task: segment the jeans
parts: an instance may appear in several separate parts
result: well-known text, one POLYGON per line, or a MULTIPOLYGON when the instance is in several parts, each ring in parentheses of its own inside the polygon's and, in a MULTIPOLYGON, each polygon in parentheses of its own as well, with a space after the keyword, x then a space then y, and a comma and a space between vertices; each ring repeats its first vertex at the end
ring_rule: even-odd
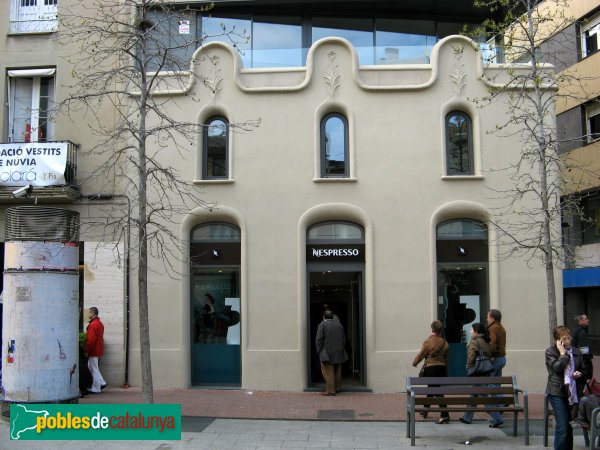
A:
MULTIPOLYGON (((502 376, 502 370, 506 363, 506 358, 503 356, 493 358, 492 362, 494 370, 490 376, 502 376)), ((503 422, 503 416, 498 412, 489 412, 490 418, 489 422, 493 425, 499 424, 503 422)), ((472 420, 475 412, 466 412, 463 416, 463 420, 469 424, 472 420)))
POLYGON ((573 450, 573 436, 572 429, 569 423, 570 419, 570 409, 567 398, 548 394, 548 398, 553 410, 555 419, 554 450, 573 450))

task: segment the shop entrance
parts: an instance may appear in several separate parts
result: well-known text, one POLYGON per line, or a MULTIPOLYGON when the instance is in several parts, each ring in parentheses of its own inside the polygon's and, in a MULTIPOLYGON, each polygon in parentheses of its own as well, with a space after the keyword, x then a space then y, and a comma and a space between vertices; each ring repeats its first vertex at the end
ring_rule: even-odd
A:
POLYGON ((364 309, 362 285, 362 270, 355 270, 339 271, 323 268, 311 267, 309 271, 309 300, 308 304, 309 332, 308 352, 309 388, 324 389, 324 383, 320 368, 320 362, 315 347, 315 338, 318 325, 323 320, 322 316, 325 309, 330 309, 338 317, 344 328, 346 336, 346 351, 350 359, 342 367, 342 389, 355 389, 365 386, 364 353, 364 309))

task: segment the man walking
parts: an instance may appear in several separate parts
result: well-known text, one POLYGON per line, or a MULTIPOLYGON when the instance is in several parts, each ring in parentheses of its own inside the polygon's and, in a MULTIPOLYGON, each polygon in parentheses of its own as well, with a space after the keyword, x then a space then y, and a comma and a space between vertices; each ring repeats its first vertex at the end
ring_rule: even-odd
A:
POLYGON ((92 385, 88 390, 89 393, 99 394, 106 385, 98 366, 99 357, 103 356, 103 342, 104 326, 99 317, 98 316, 98 309, 95 307, 90 307, 88 315, 89 319, 89 323, 86 329, 86 343, 85 350, 88 355, 88 367, 93 379, 92 385))
POLYGON ((575 316, 575 321, 576 323, 572 331, 572 347, 578 348, 583 356, 585 364, 588 366, 589 374, 593 374, 593 366, 592 362, 593 356, 590 350, 588 336, 589 319, 586 314, 580 314, 575 316))
POLYGON ((316 335, 316 349, 319 356, 322 372, 325 382, 325 392, 321 395, 333 396, 341 389, 341 364, 349 359, 344 348, 345 336, 343 328, 340 322, 335 320, 332 311, 326 310, 323 316, 323 321, 319 324, 316 335))
MULTIPOLYGON (((490 350, 491 358, 494 370, 490 376, 502 376, 502 370, 506 363, 506 332, 501 323, 502 315, 500 311, 496 309, 491 309, 487 315, 488 330, 490 338, 490 350)), ((490 427, 496 428, 503 424, 503 420, 502 415, 498 412, 490 412, 490 427)))

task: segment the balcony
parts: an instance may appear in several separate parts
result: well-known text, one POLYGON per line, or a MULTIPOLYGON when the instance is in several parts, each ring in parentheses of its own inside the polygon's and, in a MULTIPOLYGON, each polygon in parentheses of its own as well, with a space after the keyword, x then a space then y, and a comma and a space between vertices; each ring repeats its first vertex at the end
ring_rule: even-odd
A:
POLYGON ((76 183, 77 159, 77 150, 79 146, 69 141, 51 141, 47 142, 13 142, 0 144, 0 204, 62 203, 71 203, 80 197, 79 187, 76 183))

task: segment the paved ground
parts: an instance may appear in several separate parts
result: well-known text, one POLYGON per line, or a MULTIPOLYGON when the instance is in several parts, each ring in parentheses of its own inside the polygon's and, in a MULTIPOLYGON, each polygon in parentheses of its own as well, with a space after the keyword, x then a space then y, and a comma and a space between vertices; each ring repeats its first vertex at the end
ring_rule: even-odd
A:
MULTIPOLYGON (((156 389, 154 403, 180 403, 182 407, 182 441, 9 441, 8 423, 0 421, 0 449, 119 449, 136 450, 199 449, 236 450, 337 448, 342 449, 395 449, 412 448, 406 435, 405 408, 405 393, 380 394, 343 392, 335 397, 324 397, 314 392, 289 392, 188 389, 156 389), (341 417, 347 420, 333 420, 341 417)), ((514 438, 508 420, 502 429, 488 428, 485 414, 478 416, 472 425, 458 423, 458 415, 447 425, 434 424, 437 415, 416 425, 416 448, 446 449, 473 448, 525 448, 522 430, 514 438)), ((137 388, 124 389, 108 388, 101 394, 82 398, 80 403, 141 403, 141 391, 137 388)), ((542 448, 543 394, 530 394, 531 448, 542 448)), ((574 448, 584 448, 583 437, 577 435, 574 448)))

